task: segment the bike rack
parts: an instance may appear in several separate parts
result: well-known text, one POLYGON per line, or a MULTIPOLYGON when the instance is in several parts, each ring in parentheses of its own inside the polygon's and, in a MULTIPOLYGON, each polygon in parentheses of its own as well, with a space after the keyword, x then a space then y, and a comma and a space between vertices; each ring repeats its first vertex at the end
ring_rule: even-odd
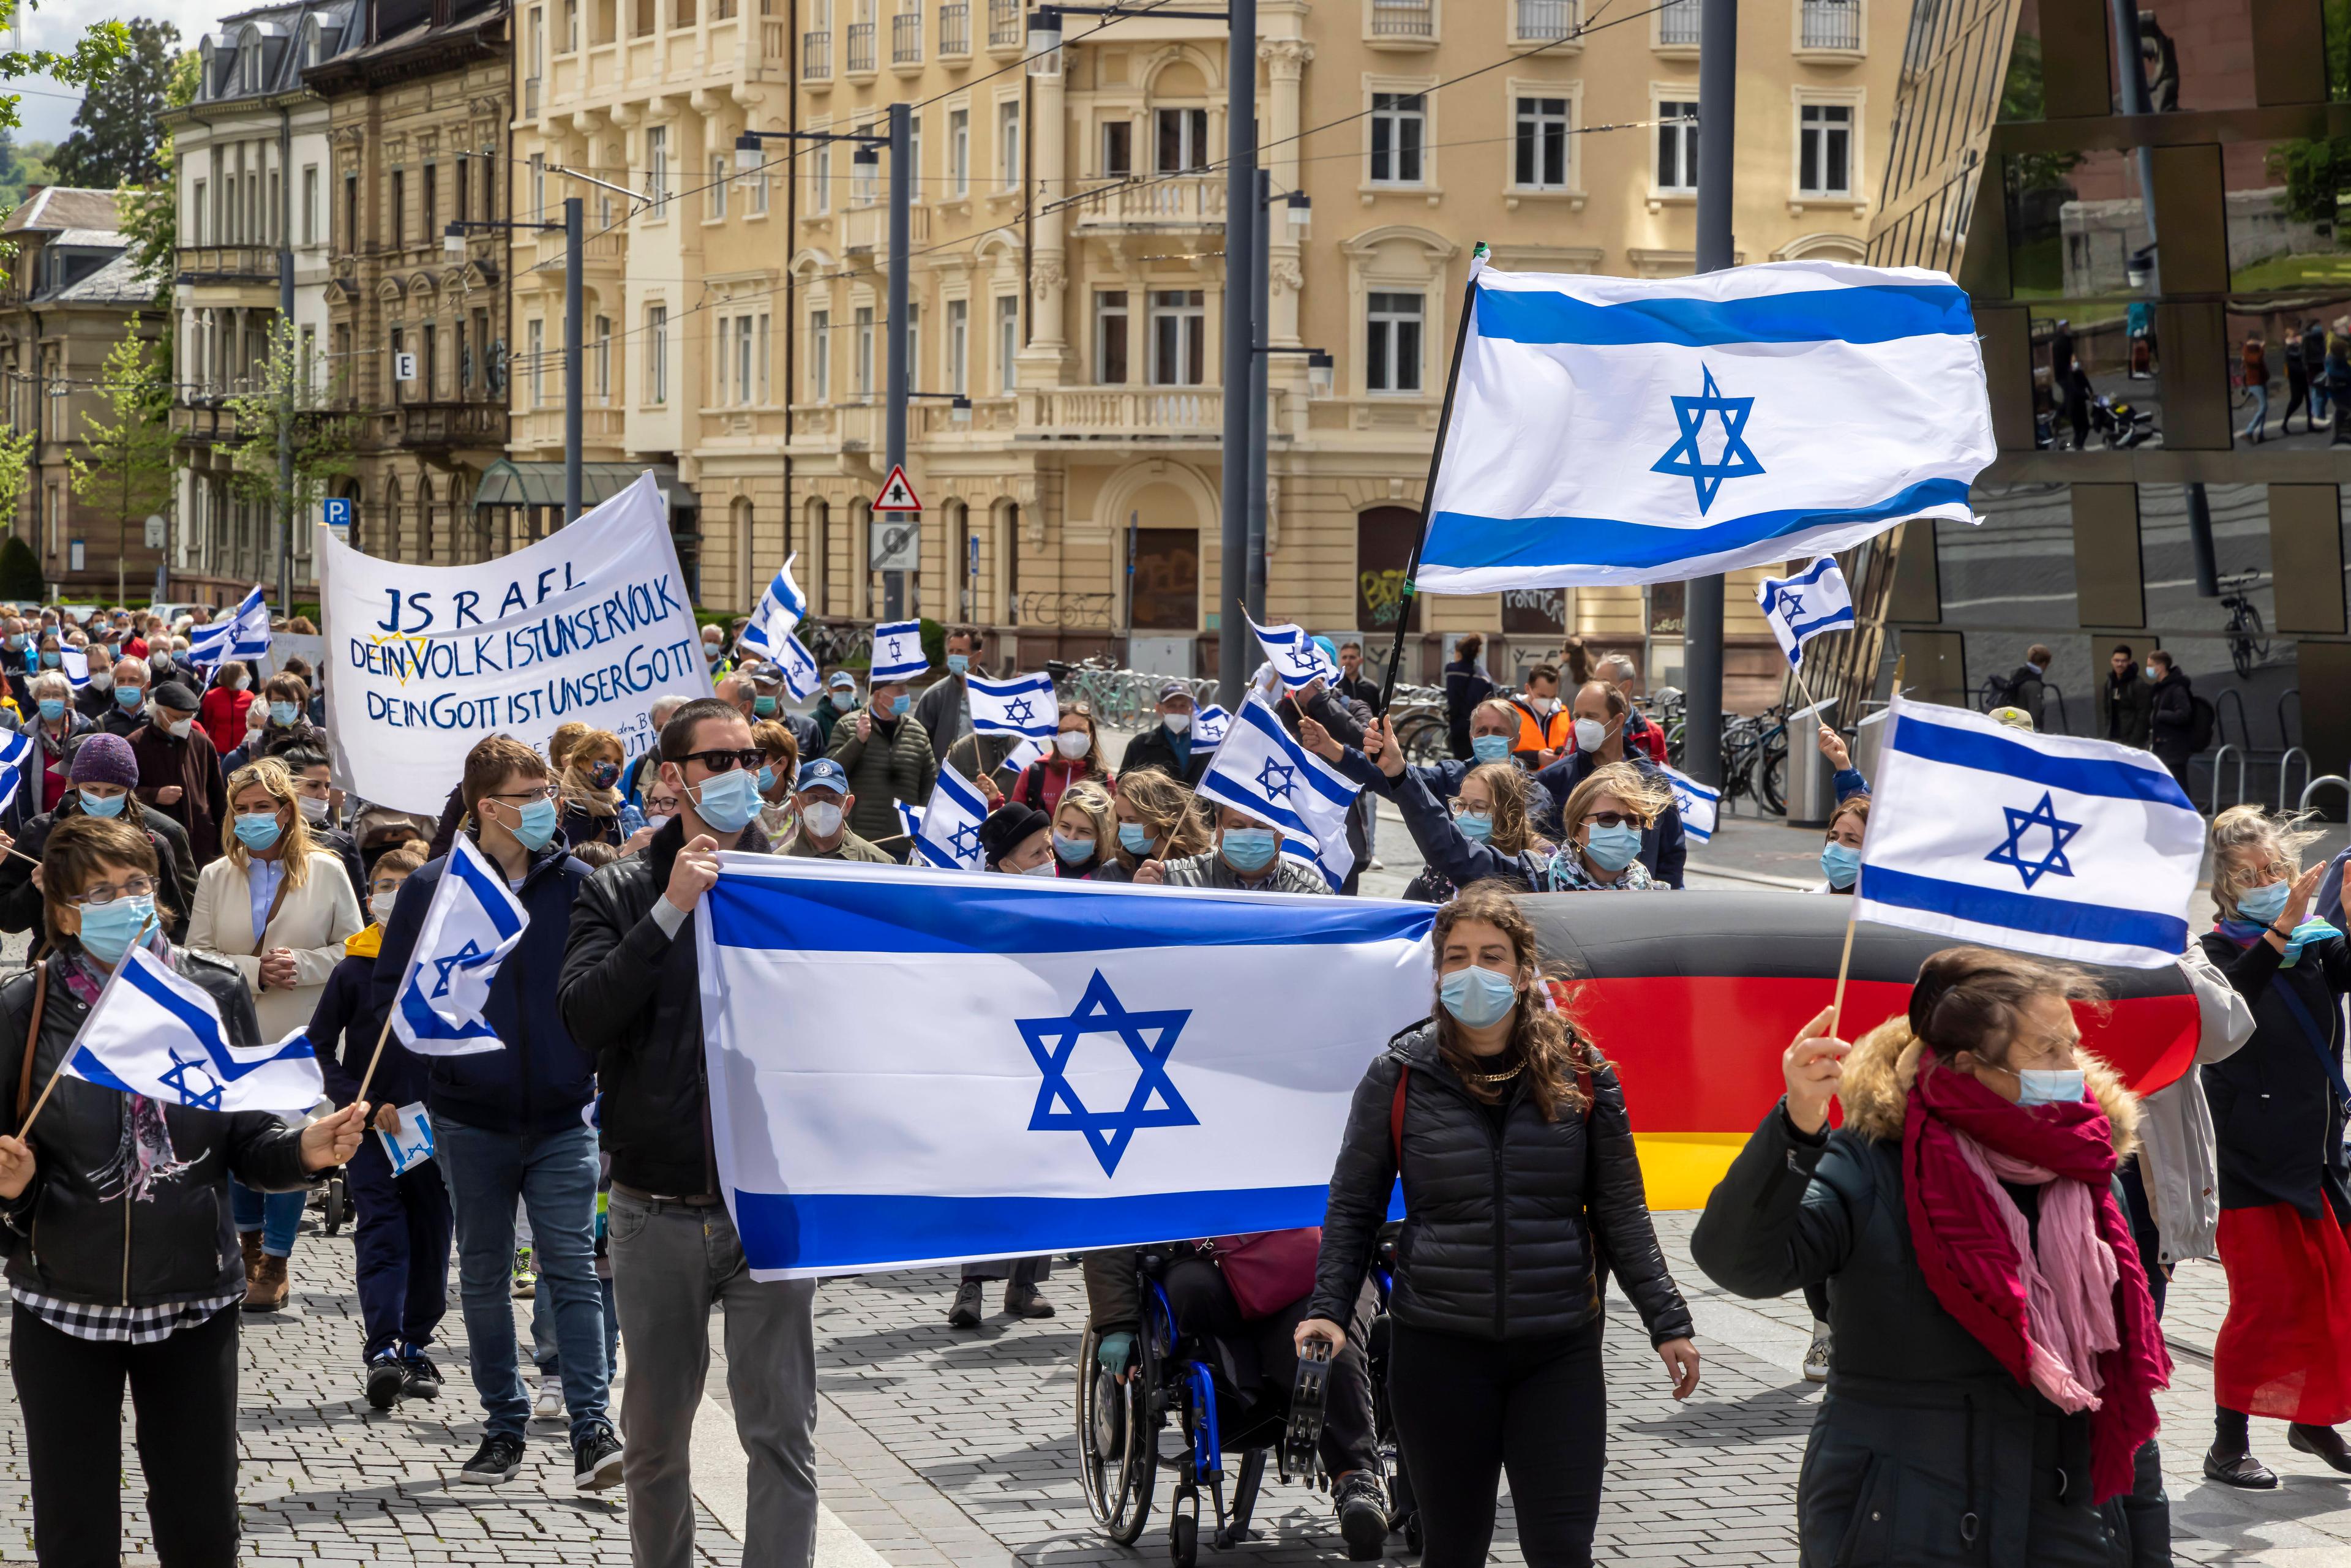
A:
POLYGON ((2292 730, 2288 727, 2286 715, 2286 703, 2289 698, 2294 699, 2298 716, 2299 687, 2289 687, 2279 695, 2276 706, 2276 714, 2281 734, 2281 744, 2291 747, 2294 747, 2292 730))
POLYGON ((2236 781, 2235 802, 2241 802, 2244 799, 2246 780, 2246 754, 2242 748, 2231 743, 2225 743, 2213 753, 2210 763, 2212 773, 2211 807, 2210 814, 2217 815, 2220 809, 2220 774, 2223 761, 2233 753, 2236 759, 2236 781))
POLYGON ((2222 704, 2231 701, 2235 703, 2238 715, 2239 739, 2246 745, 2251 745, 2250 727, 2241 690, 2231 687, 2222 691, 2214 701, 2216 729, 2225 744, 2228 735, 2222 716, 2222 704))
POLYGON ((2328 775, 2316 778, 2306 785, 2298 800, 2298 808, 2307 810, 2314 796, 2322 788, 2331 786, 2344 789, 2347 796, 2351 796, 2351 779, 2340 775, 2328 775))
POLYGON ((2306 788, 2312 781, 2313 762, 2309 753, 2299 745, 2289 747, 2282 756, 2279 762, 2278 792, 2278 810, 2282 814, 2286 809, 2289 770, 2294 759, 2298 756, 2302 760, 2304 769, 2306 788))
POLYGON ((2056 703, 2060 723, 2058 730, 2053 733, 2071 735, 2070 717, 2062 688, 2053 683, 2043 680, 2044 695, 2054 697, 2056 703))

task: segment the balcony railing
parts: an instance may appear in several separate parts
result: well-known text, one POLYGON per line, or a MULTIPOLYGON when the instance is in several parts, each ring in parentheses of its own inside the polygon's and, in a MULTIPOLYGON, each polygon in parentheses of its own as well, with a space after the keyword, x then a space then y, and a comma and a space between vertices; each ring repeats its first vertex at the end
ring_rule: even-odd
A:
POLYGON ((970 54, 969 5, 960 0, 942 5, 938 7, 938 53, 943 57, 967 57, 970 54))
POLYGON ((192 283, 277 282, 278 277, 278 253, 272 247, 251 246, 181 246, 178 251, 178 281, 192 283))
POLYGON ((1576 0, 1516 0, 1517 39, 1523 42, 1553 42, 1571 37, 1576 26, 1576 0))
POLYGON ((1176 177, 1155 177, 1114 186, 1081 197, 1076 205, 1076 224, 1082 228, 1221 228, 1225 216, 1226 184, 1221 174, 1176 177))
POLYGON ((1658 15, 1659 44, 1666 47, 1695 47, 1700 42, 1701 0, 1667 0, 1658 15))
POLYGON ((831 35, 829 29, 804 31, 801 45, 801 76, 803 80, 816 81, 830 80, 832 75, 832 54, 831 35))
MULTIPOLYGON (((885 203, 876 202, 871 204, 851 206, 841 214, 842 248, 849 253, 888 251, 890 209, 885 203)), ((909 210, 909 243, 916 247, 929 243, 929 208, 914 204, 909 210)))
POLYGON ((988 0, 988 46, 991 49, 1019 48, 1025 44, 1025 23, 1021 0, 988 0))
POLYGON ((851 73, 870 73, 875 70, 876 23, 852 23, 846 30, 846 70, 851 73))
POLYGON ((1372 10, 1372 32, 1374 37, 1428 37, 1433 34, 1433 6, 1428 0, 1374 0, 1372 10))
POLYGON ((1189 437, 1212 443, 1221 437, 1221 389, 1206 387, 1167 387, 1164 388, 1075 388, 1045 390, 1037 393, 1036 433, 1047 438, 1067 435, 1092 438, 1125 436, 1161 440, 1189 437))
POLYGON ((524 79, 523 113, 525 118, 534 118, 538 114, 540 97, 540 78, 536 76, 524 79))
POLYGON ((893 16, 893 65, 920 64, 923 58, 923 18, 920 12, 904 12, 893 16))
POLYGON ((508 413, 504 405, 474 402, 443 401, 405 402, 398 409, 400 440, 404 446, 491 445, 504 447, 508 438, 508 413))
POLYGON ((1801 17, 1801 41, 1804 48, 1857 50, 1861 46, 1861 7, 1858 0, 1803 0, 1801 17))

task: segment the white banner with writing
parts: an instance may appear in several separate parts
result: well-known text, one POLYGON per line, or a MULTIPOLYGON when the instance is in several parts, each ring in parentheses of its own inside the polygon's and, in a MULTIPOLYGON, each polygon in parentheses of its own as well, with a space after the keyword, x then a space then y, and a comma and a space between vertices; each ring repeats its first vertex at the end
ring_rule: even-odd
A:
POLYGON ((689 592, 669 534, 666 503, 648 475, 549 538, 488 563, 454 567, 415 565, 366 556, 322 527, 316 537, 329 653, 325 663, 337 782, 365 799, 407 811, 437 815, 459 779, 465 754, 486 735, 506 732, 541 750, 557 727, 572 719, 617 733, 632 758, 655 745, 648 710, 664 693, 712 695, 689 592))

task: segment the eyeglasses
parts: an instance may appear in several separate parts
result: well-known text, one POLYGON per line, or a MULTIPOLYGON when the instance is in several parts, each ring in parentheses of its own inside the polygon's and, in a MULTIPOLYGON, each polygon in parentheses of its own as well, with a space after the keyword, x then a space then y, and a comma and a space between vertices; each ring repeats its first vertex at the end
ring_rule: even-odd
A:
POLYGON ((732 749, 714 749, 687 753, 675 759, 680 763, 698 762, 710 773, 721 773, 737 769, 755 770, 766 761, 765 754, 757 747, 737 750, 732 749))
POLYGON ((102 907, 120 898, 134 898, 152 897, 155 892, 154 883, 143 876, 135 876, 120 887, 98 883, 68 901, 75 905, 88 907, 102 907))
POLYGON ((1490 808, 1474 807, 1457 798, 1449 803, 1450 813, 1457 818, 1467 813, 1481 815, 1491 815, 1490 808))
POLYGON ((370 893, 375 895, 392 894, 403 884, 405 878, 385 878, 377 880, 370 884, 370 893))
POLYGON ((533 789, 516 792, 490 794, 486 799, 517 802, 527 805, 537 801, 555 799, 559 791, 555 786, 550 785, 533 789))
POLYGON ((1637 828, 1644 828, 1646 824, 1640 817, 1615 811, 1599 811, 1592 813, 1583 820, 1588 824, 1606 828, 1612 828, 1629 825, 1637 828))

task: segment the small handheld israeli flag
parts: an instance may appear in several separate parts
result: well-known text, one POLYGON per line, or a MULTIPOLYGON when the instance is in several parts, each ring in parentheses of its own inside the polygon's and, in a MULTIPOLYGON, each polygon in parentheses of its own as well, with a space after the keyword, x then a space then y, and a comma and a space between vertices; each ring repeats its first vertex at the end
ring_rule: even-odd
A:
POLYGON ((782 646, 806 612, 806 601, 790 573, 796 554, 789 558, 764 591, 737 642, 738 648, 783 664, 782 646))
MULTIPOLYGON (((1024 738, 1010 750, 998 766, 998 771, 1008 771, 1017 774, 1046 756, 1049 748, 1045 740, 1032 737, 1024 738)), ((0 806, 5 806, 5 801, 0 801, 0 806)))
POLYGON ((902 801, 893 801, 901 826, 902 833, 910 839, 918 834, 924 813, 923 808, 902 801))
POLYGON ((86 650, 70 646, 61 647, 59 667, 68 677, 72 689, 78 691, 86 687, 89 680, 89 657, 86 650))
POLYGON ((33 752, 34 743, 31 734, 24 731, 0 731, 0 810, 5 810, 21 785, 25 765, 33 752))
POLYGON ((805 700, 817 691, 820 679, 820 668, 815 657, 797 637, 796 633, 787 631, 781 635, 777 647, 769 656, 771 662, 779 672, 790 695, 797 700, 805 700))
POLYGON ((233 656, 241 659, 257 657, 268 652, 272 641, 267 607, 262 588, 256 584, 239 604, 235 613, 230 651, 233 656))
POLYGON ((1233 720, 1224 742, 1196 791, 1201 799, 1231 806, 1282 830, 1282 854, 1315 870, 1333 889, 1344 883, 1355 862, 1346 833, 1347 816, 1361 789, 1290 736, 1270 703, 1253 692, 1233 720))
POLYGON ((1681 772, 1668 767, 1661 768, 1671 788, 1685 832, 1690 838, 1703 842, 1709 841, 1718 822, 1719 795, 1718 790, 1702 784, 1681 772))
POLYGON ((1336 680, 1339 671, 1301 626, 1285 623, 1270 627, 1259 626, 1251 619, 1249 623, 1264 650, 1271 667, 1290 691, 1298 691, 1318 678, 1328 682, 1336 680))
POLYGON ((225 620, 203 626, 191 628, 189 634, 190 646, 184 656, 191 665, 204 670, 214 667, 228 659, 235 626, 233 620, 225 620))
POLYGON ((1194 746, 1214 747, 1221 744, 1228 731, 1231 721, 1231 715, 1219 706, 1212 704, 1199 708, 1196 711, 1191 733, 1194 746))
POLYGON ((1855 619, 1848 587, 1834 558, 1823 556, 1802 574, 1786 580, 1762 579, 1758 591, 1758 603, 1792 667, 1801 666, 1803 643, 1830 631, 1854 628, 1855 619))
POLYGON ((988 815, 988 806, 975 786, 949 764, 941 762, 931 798, 914 831, 914 850, 925 863, 945 869, 978 870, 981 850, 979 829, 988 815))
POLYGON ((977 734, 1014 734, 1050 741, 1058 728, 1059 714, 1058 700, 1050 675, 1040 673, 998 682, 966 675, 971 727, 977 734))
POLYGON ((460 1055, 504 1048, 483 1015, 500 963, 521 939, 528 916, 497 868, 462 833, 455 840, 420 928, 416 946, 395 1000, 392 1024, 402 1042, 423 1055, 460 1055))
POLYGON ((272 1045, 234 1047, 211 995, 174 972, 147 946, 128 951, 89 1013, 61 1068, 68 1075, 102 1087, 135 1093, 162 1103, 224 1113, 256 1111, 290 1117, 308 1111, 324 1094, 323 1078, 311 1043, 300 1029, 272 1045))
POLYGON ((2130 967, 2163 967, 2182 951, 2204 846, 2204 823, 2184 792, 2152 754, 2108 741, 2014 731, 1972 710, 1907 702, 1898 695, 1889 704, 1855 902, 1855 917, 2066 959, 2130 967))
POLYGON ((928 661, 921 647, 920 622, 913 620, 875 625, 870 674, 871 683, 877 685, 908 681, 928 670, 928 661))

